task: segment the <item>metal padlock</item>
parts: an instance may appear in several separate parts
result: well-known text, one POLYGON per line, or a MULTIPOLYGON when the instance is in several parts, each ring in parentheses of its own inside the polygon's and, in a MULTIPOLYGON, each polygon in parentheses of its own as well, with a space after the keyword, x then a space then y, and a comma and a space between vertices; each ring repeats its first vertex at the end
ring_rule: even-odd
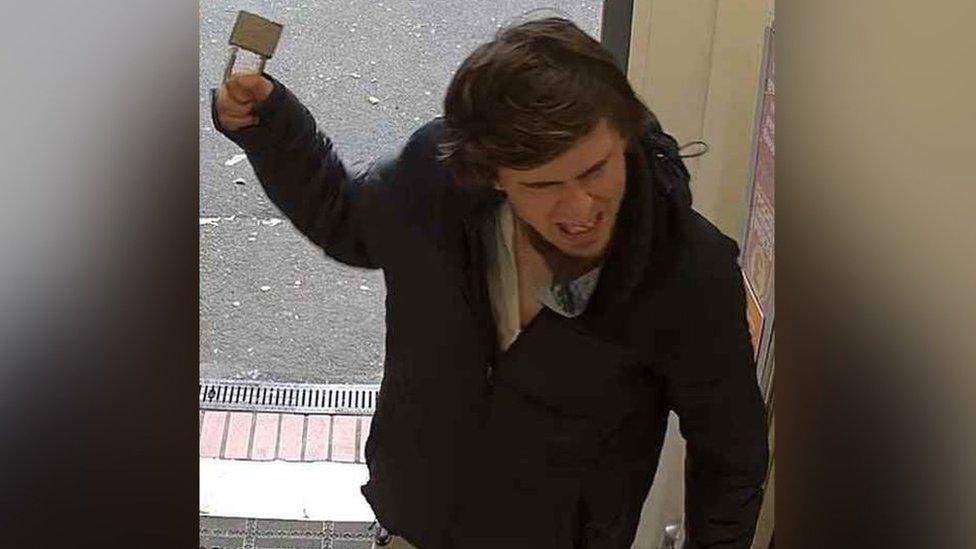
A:
POLYGON ((243 49, 255 54, 259 57, 258 71, 263 73, 266 61, 273 56, 284 26, 247 11, 239 11, 236 21, 230 36, 229 43, 230 47, 229 58, 224 72, 223 81, 228 80, 232 74, 239 50, 243 49))

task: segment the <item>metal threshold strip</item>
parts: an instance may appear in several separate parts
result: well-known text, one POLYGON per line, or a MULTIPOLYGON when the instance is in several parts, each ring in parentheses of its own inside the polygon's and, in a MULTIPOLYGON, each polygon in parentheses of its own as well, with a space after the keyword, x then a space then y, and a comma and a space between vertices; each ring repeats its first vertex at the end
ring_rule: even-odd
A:
POLYGON ((230 410, 317 414, 373 415, 380 385, 283 383, 237 380, 201 380, 199 388, 199 408, 207 410, 230 410))

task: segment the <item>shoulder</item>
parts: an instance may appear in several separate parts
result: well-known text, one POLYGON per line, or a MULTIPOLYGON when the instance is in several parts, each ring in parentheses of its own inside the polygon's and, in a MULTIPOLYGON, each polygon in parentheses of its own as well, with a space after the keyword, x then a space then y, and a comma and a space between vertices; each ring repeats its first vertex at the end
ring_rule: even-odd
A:
POLYGON ((739 247, 735 240, 725 234, 696 210, 690 210, 686 221, 685 244, 683 257, 689 268, 709 269, 721 266, 728 268, 734 268, 739 254, 739 247))
POLYGON ((367 167, 364 181, 378 186, 393 188, 395 192, 413 195, 421 194, 450 186, 450 175, 438 160, 437 152, 443 130, 441 120, 437 118, 416 129, 398 149, 377 157, 367 167))
POLYGON ((371 168, 376 180, 391 190, 390 196, 395 197, 396 214, 410 227, 423 230, 431 238, 446 232, 456 232, 454 224, 463 209, 465 199, 449 169, 439 159, 439 147, 445 133, 443 119, 439 117, 431 120, 414 131, 394 154, 376 160, 371 168))
POLYGON ((444 125, 441 118, 435 118, 414 131, 397 152, 389 157, 378 161, 378 169, 396 181, 396 184, 413 193, 421 193, 447 189, 452 186, 453 179, 447 169, 439 159, 439 146, 443 139, 444 125))
POLYGON ((739 245, 695 210, 687 210, 683 218, 681 235, 666 257, 652 257, 649 263, 650 272, 659 269, 658 275, 649 277, 643 304, 651 309, 650 315, 659 320, 660 327, 668 331, 674 330, 679 340, 708 329, 708 325, 730 318, 741 304, 742 275, 739 266, 739 245))
POLYGON ((739 245, 696 211, 690 210, 686 218, 682 241, 674 256, 675 264, 669 280, 671 302, 680 317, 695 324, 712 317, 719 311, 738 306, 738 294, 741 284, 741 272, 739 266, 739 245))
POLYGON ((738 263, 739 245, 697 212, 689 211, 685 223, 684 235, 673 254, 665 275, 653 277, 654 282, 644 286, 638 310, 631 317, 628 331, 635 345, 653 368, 662 374, 688 380, 705 380, 720 377, 731 355, 738 355, 738 351, 745 340, 745 306, 742 276, 738 263))
POLYGON ((419 162, 433 164, 440 164, 437 160, 440 143, 444 140, 445 128, 443 117, 436 117, 413 132, 406 142, 401 152, 401 158, 414 162, 419 162))
POLYGON ((398 184, 411 199, 411 203, 430 214, 451 222, 484 206, 497 203, 496 193, 492 189, 459 184, 451 171, 441 159, 441 147, 446 135, 446 125, 443 117, 436 117, 416 130, 405 143, 395 160, 395 171, 398 184))

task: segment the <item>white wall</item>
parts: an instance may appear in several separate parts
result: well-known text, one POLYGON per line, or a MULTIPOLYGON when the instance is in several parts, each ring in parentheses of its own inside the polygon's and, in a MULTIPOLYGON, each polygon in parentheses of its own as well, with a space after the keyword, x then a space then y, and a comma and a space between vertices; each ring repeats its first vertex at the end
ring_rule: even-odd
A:
MULTIPOLYGON (((635 0, 628 75, 635 89, 679 143, 700 139, 708 143, 711 151, 704 156, 686 161, 691 172, 694 207, 727 234, 741 243, 747 215, 749 189, 765 29, 773 20, 773 0, 635 0)), ((665 524, 682 519, 684 443, 677 431, 677 418, 672 414, 654 485, 645 503, 633 548, 658 549, 665 524)))
POLYGON ((755 124, 765 27, 772 19, 772 0, 635 0, 630 54, 629 77, 637 92, 661 119, 665 129, 681 142, 702 138, 711 147, 708 155, 688 161, 696 208, 727 234, 737 240, 741 238, 746 217, 753 130, 755 124))

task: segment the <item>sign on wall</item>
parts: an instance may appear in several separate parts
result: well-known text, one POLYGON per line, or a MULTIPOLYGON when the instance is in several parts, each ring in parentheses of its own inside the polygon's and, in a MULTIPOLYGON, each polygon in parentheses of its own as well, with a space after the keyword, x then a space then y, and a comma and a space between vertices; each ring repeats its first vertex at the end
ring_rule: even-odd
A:
POLYGON ((774 297, 775 192, 775 79, 774 30, 770 27, 766 33, 759 114, 756 136, 754 162, 749 211, 743 253, 741 260, 747 288, 748 315, 756 353, 760 379, 768 379, 767 365, 773 364, 769 352, 773 333, 774 297))

